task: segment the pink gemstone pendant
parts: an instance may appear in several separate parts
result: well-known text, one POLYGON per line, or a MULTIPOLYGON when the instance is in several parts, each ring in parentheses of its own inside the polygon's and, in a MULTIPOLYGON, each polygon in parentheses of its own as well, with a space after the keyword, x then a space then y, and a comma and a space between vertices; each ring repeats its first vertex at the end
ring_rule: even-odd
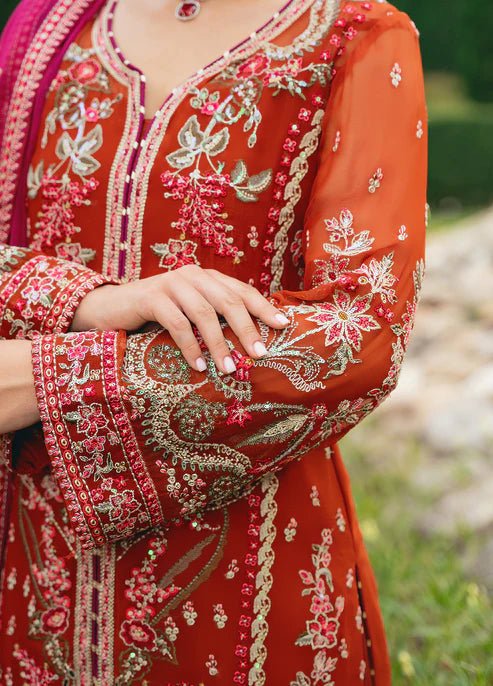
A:
POLYGON ((195 18, 199 14, 201 6, 200 0, 181 0, 176 8, 175 13, 176 18, 183 21, 188 21, 195 18))

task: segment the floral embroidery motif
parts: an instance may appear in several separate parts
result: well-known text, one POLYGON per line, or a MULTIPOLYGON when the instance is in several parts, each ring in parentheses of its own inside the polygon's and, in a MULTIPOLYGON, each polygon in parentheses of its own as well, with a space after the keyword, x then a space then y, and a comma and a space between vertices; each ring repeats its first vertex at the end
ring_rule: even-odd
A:
POLYGON ((187 601, 184 605, 182 611, 183 616, 188 626, 194 626, 198 613, 195 611, 194 606, 192 601, 187 601))
POLYGON ((392 85, 397 88, 399 85, 402 79, 402 71, 400 66, 397 62, 395 63, 394 63, 393 67, 390 73, 391 81, 392 85))
POLYGON ((213 654, 210 654, 208 659, 205 664, 208 669, 209 675, 212 676, 217 676, 219 673, 217 660, 213 654))
POLYGON ((236 558, 229 563, 227 572, 225 574, 226 579, 233 579, 238 572, 239 570, 238 564, 236 558))
MULTIPOLYGON (((214 80, 232 83, 230 99, 223 114, 216 107, 213 115, 223 117, 225 121, 236 121, 241 117, 245 117, 244 131, 251 131, 247 143, 249 147, 254 147, 257 141, 257 130, 262 120, 261 111, 258 107, 264 88, 272 89, 274 98, 282 91, 286 91, 292 95, 305 98, 304 91, 316 84, 326 87, 331 78, 332 65, 328 59, 303 65, 302 48, 298 55, 281 55, 271 46, 267 45, 246 60, 228 65, 214 80)), ((198 98, 191 103, 193 107, 199 107, 207 91, 197 91, 198 98)))
POLYGON ((225 628, 228 618, 222 604, 218 603, 213 606, 214 615, 213 617, 214 621, 219 629, 225 628))
POLYGON ((9 574, 6 579, 6 585, 8 590, 12 590, 15 588, 17 581, 17 569, 13 566, 9 574))
POLYGON ((356 234, 353 225, 353 214, 347 209, 343 209, 340 213, 339 218, 334 217, 325 221, 326 228, 329 234, 329 243, 323 243, 323 250, 328 253, 330 257, 323 260, 315 260, 315 269, 312 279, 312 287, 329 282, 339 283, 346 290, 355 290, 356 286, 349 270, 351 257, 369 250, 374 241, 367 229, 356 234))
POLYGON ((361 660, 360 663, 359 677, 361 681, 364 681, 366 672, 366 662, 363 660, 361 660))
MULTIPOLYGON (((224 199, 228 190, 233 189, 237 198, 244 202, 256 202, 258 194, 265 190, 271 182, 272 173, 269 169, 252 176, 248 175, 245 163, 239 159, 229 174, 223 171, 224 163, 214 164, 213 159, 227 148, 230 138, 229 130, 226 125, 218 131, 213 132, 220 110, 218 109, 206 129, 202 130, 196 115, 191 115, 178 134, 179 149, 167 155, 167 162, 179 172, 166 171, 162 174, 161 179, 165 188, 165 197, 182 201, 179 220, 172 222, 172 227, 180 231, 182 241, 188 235, 199 238, 202 244, 207 247, 212 247, 216 255, 232 257, 234 262, 238 262, 244 253, 235 246, 230 235, 234 227, 226 222, 227 215, 224 211, 224 199), (200 162, 204 157, 211 169, 204 173, 200 171, 200 162), (179 173, 193 165, 195 169, 186 176, 179 173)), ((151 247, 156 253, 161 254, 162 247, 158 244, 151 247)))
POLYGON ((310 496, 310 498, 314 507, 320 507, 320 504, 319 493, 318 489, 314 484, 311 489, 310 496))
POLYGON ((315 307, 316 313, 307 319, 314 322, 326 331, 325 345, 329 346, 337 342, 351 347, 357 351, 361 349, 362 332, 380 328, 379 324, 371 315, 367 314, 372 298, 371 294, 357 297, 351 301, 350 295, 342 291, 337 290, 334 296, 334 302, 315 307))
POLYGON ((334 591, 332 576, 330 571, 331 557, 330 549, 333 543, 332 530, 323 528, 321 544, 312 544, 313 554, 313 571, 307 570, 300 570, 299 575, 305 587, 302 591, 303 596, 310 595, 310 612, 313 618, 306 621, 306 631, 295 640, 295 646, 310 646, 315 652, 313 669, 309 676, 302 672, 298 672, 295 680, 291 681, 290 686, 314 686, 321 684, 336 685, 330 675, 336 668, 338 658, 330 655, 330 651, 338 645, 339 639, 340 618, 344 610, 344 596, 331 597, 334 591))
POLYGON ((346 579, 346 585, 348 588, 352 588, 354 583, 354 578, 355 578, 354 574, 354 570, 351 568, 347 570, 346 579))
POLYGON ((9 338, 31 338, 35 332, 63 331, 67 329, 75 311, 82 298, 95 287, 105 282, 103 277, 79 265, 54 258, 40 255, 32 257, 29 249, 4 246, 1 251, 0 258, 0 335, 9 338))
MULTIPOLYGON (((20 508, 20 528, 25 550, 32 561, 30 568, 30 580, 33 592, 30 598, 30 612, 29 635, 42 641, 58 676, 53 676, 47 681, 34 681, 30 683, 49 683, 60 675, 70 682, 73 678, 73 666, 67 662, 68 646, 67 632, 72 611, 72 572, 66 560, 67 552, 71 552, 74 541, 74 535, 66 525, 61 527, 57 523, 53 505, 60 502, 60 493, 50 476, 44 478, 44 491, 36 489, 30 477, 22 477, 20 508), (42 514, 39 540, 35 533, 33 523, 38 513, 42 514), (60 541, 64 546, 63 551, 59 551, 60 541)), ((18 650, 16 657, 25 667, 30 677, 43 678, 47 677, 48 672, 42 675, 41 671, 30 658, 26 651, 18 650)))
POLYGON ((401 225, 399 228, 399 230, 398 239, 402 241, 406 239, 408 236, 408 234, 406 232, 407 230, 405 225, 401 225))
POLYGON ((197 246, 194 242, 187 240, 170 239, 167 243, 160 244, 158 243, 151 246, 152 250, 160 257, 159 267, 171 270, 176 269, 191 264, 199 264, 198 260, 195 254, 197 246))
POLYGON ((75 222, 75 208, 91 205, 90 197, 99 184, 93 175, 101 166, 94 155, 103 145, 103 132, 100 121, 111 117, 114 105, 121 100, 121 95, 111 98, 108 74, 94 57, 95 48, 83 49, 74 43, 69 47, 64 59, 70 66, 60 71, 50 88, 56 92, 54 107, 47 116, 40 146, 46 148, 49 136, 54 135, 59 127, 62 132, 58 139, 56 147, 57 164, 53 163, 46 170, 42 160, 35 169, 30 168, 28 178, 28 195, 33 200, 40 192, 43 200, 30 242, 32 248, 45 251, 54 246, 57 256, 85 265, 95 257, 95 251, 83 247, 71 239, 82 230, 75 222), (101 97, 95 93, 104 93, 107 97, 101 97), (69 133, 74 130, 74 137, 69 133))
POLYGON ((378 168, 371 178, 369 180, 368 191, 371 193, 375 193, 376 190, 381 186, 381 182, 383 178, 383 173, 381 168, 378 168))
POLYGON ((125 598, 131 603, 126 612, 126 618, 120 626, 120 637, 129 649, 120 655, 120 662, 122 670, 115 683, 119 686, 129 682, 137 677, 141 678, 155 658, 176 660, 176 656, 174 644, 178 636, 179 631, 172 617, 168 616, 164 623, 164 631, 157 628, 162 615, 161 608, 182 589, 173 583, 159 583, 156 576, 160 561, 166 553, 167 541, 159 530, 156 535, 149 539, 147 555, 143 559, 140 566, 132 569, 131 575, 125 582, 125 598))
POLYGON ((340 143, 341 137, 341 133, 338 129, 338 131, 336 131, 335 140, 332 148, 333 152, 336 152, 338 149, 340 143))
POLYGON ((358 606, 355 618, 356 627, 357 629, 360 633, 364 633, 364 625, 363 621, 362 608, 358 606))
POLYGON ((339 531, 344 532, 346 528, 346 521, 343 513, 341 508, 338 508, 336 514, 336 521, 339 531))
MULTIPOLYGON (((233 61, 216 76, 212 83, 232 84, 229 93, 222 101, 220 91, 211 92, 205 87, 192 89, 191 106, 210 119, 203 131, 196 115, 192 115, 179 132, 178 139, 181 147, 167 156, 168 164, 180 172, 164 172, 162 178, 166 197, 181 200, 180 218, 171 225, 181 231, 181 240, 188 235, 199 238, 204 246, 213 247, 215 254, 232 258, 237 264, 245 254, 234 245, 231 233, 234 227, 225 221, 224 200, 228 189, 232 189, 241 202, 256 202, 258 197, 271 183, 273 172, 269 169, 249 176, 245 163, 240 158, 230 173, 224 173, 224 163, 214 164, 213 158, 224 152, 229 144, 231 127, 243 119, 243 131, 250 132, 247 143, 248 147, 254 147, 257 141, 257 133, 262 117, 258 104, 265 88, 272 90, 274 97, 283 91, 305 99, 304 91, 316 84, 326 87, 332 76, 333 63, 325 56, 320 62, 304 65, 301 54, 284 56, 275 53, 269 54, 269 45, 245 60, 233 61), (200 172, 199 163, 204 156, 211 170, 200 172), (181 172, 195 164, 195 169, 185 177, 181 172), (215 130, 218 124, 223 124, 222 128, 215 130)), ((301 120, 308 121, 312 115, 310 109, 302 108, 299 115, 301 120)), ((300 135, 299 127, 295 124, 291 135, 300 135)), ((152 249, 157 253, 160 248, 155 245, 152 249)), ((252 244, 257 245, 254 235, 252 244)))
POLYGON ((286 542, 292 542, 294 539, 297 532, 297 528, 298 524, 295 518, 292 517, 287 525, 284 530, 284 534, 286 542))
MULTIPOLYGON (((31 686, 36 686, 39 684, 45 686, 60 680, 57 674, 50 671, 45 667, 39 667, 34 658, 30 657, 27 650, 16 647, 13 652, 13 656, 17 660, 22 671, 23 678, 28 681, 23 682, 31 686)), ((12 680, 11 684, 13 686, 14 682, 12 680)))

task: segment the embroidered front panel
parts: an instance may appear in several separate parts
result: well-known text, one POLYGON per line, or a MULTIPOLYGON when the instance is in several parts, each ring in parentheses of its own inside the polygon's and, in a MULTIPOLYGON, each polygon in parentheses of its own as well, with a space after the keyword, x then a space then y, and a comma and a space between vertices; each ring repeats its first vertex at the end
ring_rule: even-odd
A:
POLYGON ((268 26, 244 45, 201 71, 173 94, 149 124, 144 135, 142 74, 124 60, 112 36, 112 4, 107 6, 95 28, 94 40, 102 60, 128 88, 129 109, 126 130, 109 186, 114 189, 122 169, 126 173, 123 197, 112 191, 107 210, 107 234, 105 248, 105 272, 113 278, 127 279, 155 272, 156 268, 173 269, 191 262, 223 269, 226 261, 232 267, 246 261, 262 270, 256 285, 267 294, 271 279, 269 267, 277 225, 283 206, 282 195, 291 163, 289 152, 294 137, 302 141, 305 130, 310 131, 311 117, 323 103, 333 69, 326 52, 314 59, 312 46, 319 44, 334 18, 337 7, 335 0, 310 0, 304 3, 292 3, 293 10, 283 14, 282 22, 268 26), (281 30, 296 23, 305 5, 312 4, 309 24, 305 31, 296 33, 291 44, 281 49, 271 42, 281 30), (262 121, 269 109, 282 110, 285 118, 284 139, 273 140, 262 121), (272 151, 271 167, 258 168, 258 150, 272 151), (160 209, 145 200, 159 194, 167 201, 160 209), (260 214, 266 218, 260 228, 248 219, 260 214), (173 235, 163 242, 162 225, 173 229, 173 235), (194 114, 183 119, 185 101, 194 114), (149 243, 154 260, 148 260, 146 250, 149 243), (255 235, 253 241, 245 242, 245 234, 255 235), (300 108, 298 103, 307 101, 312 106, 300 108), (114 231, 120 216, 120 231, 114 231), (234 163, 225 162, 226 157, 233 157, 234 163))

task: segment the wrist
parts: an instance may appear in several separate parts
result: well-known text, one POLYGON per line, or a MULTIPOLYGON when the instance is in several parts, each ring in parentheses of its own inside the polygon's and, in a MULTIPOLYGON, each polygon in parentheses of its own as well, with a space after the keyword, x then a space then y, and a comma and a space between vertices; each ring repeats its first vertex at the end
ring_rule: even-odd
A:
POLYGON ((0 433, 5 433, 26 427, 39 421, 39 413, 34 386, 34 378, 32 364, 32 342, 25 340, 0 341, 0 433))
POLYGON ((109 284, 104 284, 95 288, 86 295, 81 301, 75 312, 69 331, 77 332, 95 329, 103 330, 106 328, 104 314, 104 308, 101 307, 100 302, 103 290, 116 287, 109 284))

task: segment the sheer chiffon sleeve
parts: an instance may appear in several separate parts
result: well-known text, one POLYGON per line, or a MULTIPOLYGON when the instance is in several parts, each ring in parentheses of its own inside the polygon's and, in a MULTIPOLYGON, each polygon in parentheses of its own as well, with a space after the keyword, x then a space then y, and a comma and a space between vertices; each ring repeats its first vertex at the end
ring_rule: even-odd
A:
POLYGON ((397 11, 381 17, 355 48, 349 51, 333 79, 326 107, 319 112, 321 133, 317 171, 304 221, 302 250, 305 271, 301 290, 278 290, 271 299, 291 320, 286 330, 276 331, 258 323, 269 354, 255 361, 245 356, 232 330, 224 322, 224 332, 238 369, 231 375, 219 375, 210 357, 205 375, 189 368, 168 332, 161 329, 129 335, 122 331, 53 334, 37 337, 32 348, 37 392, 46 444, 72 523, 86 548, 133 535, 141 529, 200 516, 203 508, 216 508, 243 496, 265 473, 279 470, 295 459, 309 459, 312 448, 332 445, 373 411, 395 388, 413 325, 425 264, 425 219, 427 164, 427 120, 418 34, 407 14, 397 11))

